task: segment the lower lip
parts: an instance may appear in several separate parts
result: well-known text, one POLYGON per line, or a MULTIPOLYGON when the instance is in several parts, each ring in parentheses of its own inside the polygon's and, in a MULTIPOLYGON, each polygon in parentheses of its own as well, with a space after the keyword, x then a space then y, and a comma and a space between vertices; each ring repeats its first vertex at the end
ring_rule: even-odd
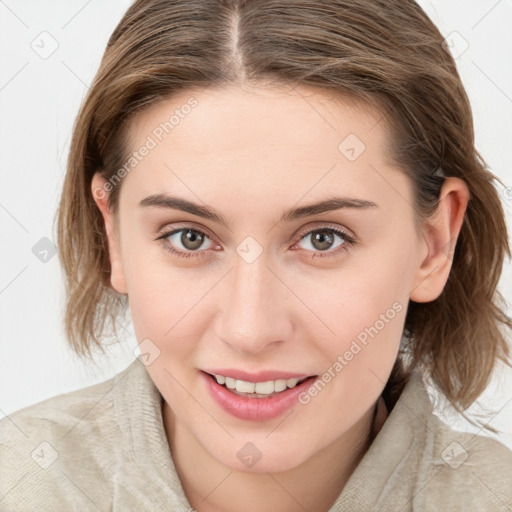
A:
POLYGON ((236 417, 244 420, 260 422, 272 419, 278 417, 298 403, 298 396, 310 387, 316 377, 312 377, 308 378, 293 388, 290 388, 276 395, 265 398, 251 398, 237 395, 228 390, 225 386, 219 385, 213 377, 206 373, 201 371, 201 375, 211 395, 223 410, 236 417))

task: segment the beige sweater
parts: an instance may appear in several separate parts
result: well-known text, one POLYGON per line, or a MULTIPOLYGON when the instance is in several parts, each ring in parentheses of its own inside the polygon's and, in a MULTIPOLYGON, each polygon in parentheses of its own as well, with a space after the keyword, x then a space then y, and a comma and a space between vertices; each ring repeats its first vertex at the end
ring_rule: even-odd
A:
MULTIPOLYGON (((0 511, 118 511, 127 512, 188 511, 192 509, 184 493, 171 456, 162 421, 161 396, 142 363, 136 360, 123 371, 105 382, 54 397, 11 414, 0 421, 0 511)), ((414 374, 382 428, 330 511, 366 512, 449 511, 512 511, 512 452, 493 439, 454 431, 433 414, 428 395, 419 376, 414 374)))

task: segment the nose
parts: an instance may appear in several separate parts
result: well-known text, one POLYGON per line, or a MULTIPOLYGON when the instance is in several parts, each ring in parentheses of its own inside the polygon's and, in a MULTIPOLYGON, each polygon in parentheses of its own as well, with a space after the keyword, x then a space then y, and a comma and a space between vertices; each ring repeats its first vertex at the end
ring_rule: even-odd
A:
POLYGON ((293 328, 293 316, 289 310, 292 305, 292 294, 273 269, 269 268, 267 259, 262 255, 250 264, 240 257, 236 257, 234 267, 224 281, 222 288, 222 294, 219 298, 219 303, 216 321, 216 336, 238 352, 247 355, 253 355, 275 347, 290 338, 293 328))

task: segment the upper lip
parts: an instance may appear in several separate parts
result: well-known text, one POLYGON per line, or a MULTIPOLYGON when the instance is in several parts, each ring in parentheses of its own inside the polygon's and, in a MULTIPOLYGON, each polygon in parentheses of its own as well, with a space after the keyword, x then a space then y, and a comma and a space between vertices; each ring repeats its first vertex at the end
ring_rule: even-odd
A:
POLYGON ((258 373, 252 373, 237 369, 227 369, 207 368, 202 370, 212 375, 219 375, 249 382, 264 382, 273 380, 288 379, 294 378, 301 379, 313 376, 314 375, 294 372, 276 371, 271 370, 256 372, 258 373))

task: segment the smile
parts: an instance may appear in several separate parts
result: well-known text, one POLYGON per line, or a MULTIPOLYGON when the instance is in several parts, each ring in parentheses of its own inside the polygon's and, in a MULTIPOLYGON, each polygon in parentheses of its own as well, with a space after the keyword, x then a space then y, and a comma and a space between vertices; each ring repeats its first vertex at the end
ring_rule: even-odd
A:
POLYGON ((215 373, 210 374, 200 370, 200 376, 203 381, 210 396, 219 407, 230 415, 243 420, 260 422, 269 420, 280 416, 298 404, 298 396, 312 385, 317 376, 306 376, 277 379, 254 381, 240 379, 215 373))

